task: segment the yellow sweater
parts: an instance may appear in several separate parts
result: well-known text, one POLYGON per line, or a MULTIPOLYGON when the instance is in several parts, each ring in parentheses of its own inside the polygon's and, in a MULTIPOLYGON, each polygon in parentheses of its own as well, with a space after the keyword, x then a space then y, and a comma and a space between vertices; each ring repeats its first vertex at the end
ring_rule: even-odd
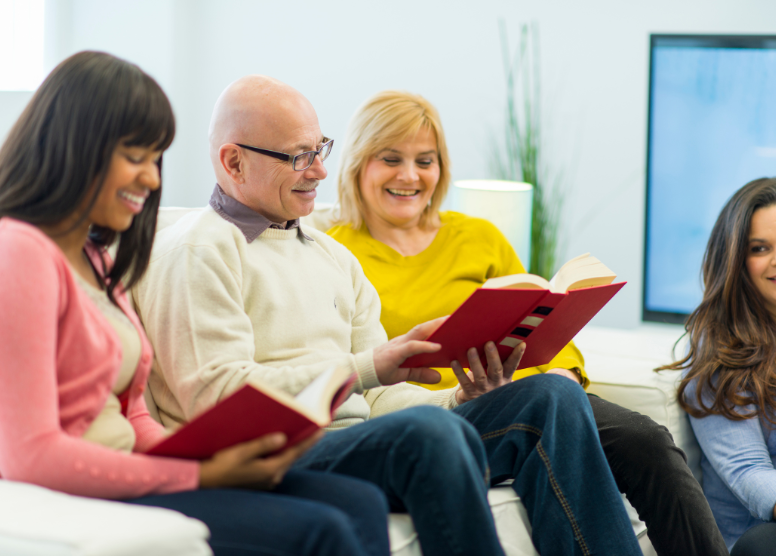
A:
MULTIPOLYGON (((381 321, 390 339, 403 334, 419 323, 452 313, 470 295, 489 278, 526 272, 510 244, 497 228, 488 221, 451 211, 441 213, 442 226, 431 245, 419 255, 405 257, 386 245, 372 238, 365 225, 357 231, 348 226, 334 226, 327 233, 346 246, 359 260, 368 279, 376 288, 382 303, 381 321)), ((547 365, 517 371, 512 378, 517 379, 542 372, 556 367, 569 369, 575 367, 581 368, 587 386, 589 382, 584 371, 584 359, 572 341, 547 365)), ((449 388, 459 384, 451 369, 438 369, 442 375, 442 381, 434 385, 421 385, 431 389, 449 388)))

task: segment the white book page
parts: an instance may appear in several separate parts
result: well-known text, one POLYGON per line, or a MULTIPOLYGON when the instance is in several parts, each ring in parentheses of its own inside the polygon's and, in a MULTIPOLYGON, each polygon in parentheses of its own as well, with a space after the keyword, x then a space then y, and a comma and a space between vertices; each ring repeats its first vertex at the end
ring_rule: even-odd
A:
POLYGON ((294 397, 297 402, 316 414, 319 411, 321 400, 329 382, 336 370, 337 366, 332 366, 317 377, 311 383, 294 397))
POLYGON ((609 284, 613 282, 616 276, 612 271, 597 259, 587 254, 575 258, 563 265, 551 281, 551 291, 559 293, 563 293, 572 288, 576 289, 581 288, 609 284))

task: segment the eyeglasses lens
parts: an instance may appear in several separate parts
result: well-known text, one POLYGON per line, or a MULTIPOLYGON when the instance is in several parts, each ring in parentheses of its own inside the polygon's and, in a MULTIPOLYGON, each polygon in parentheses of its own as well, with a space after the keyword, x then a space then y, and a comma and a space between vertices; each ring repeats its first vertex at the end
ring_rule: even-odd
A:
POLYGON ((316 153, 314 151, 310 152, 306 152, 296 156, 294 159, 294 167, 293 167, 295 171, 301 171, 306 169, 313 164, 314 157, 316 153))
POLYGON ((322 148, 322 149, 319 155, 322 161, 324 160, 328 157, 331 152, 333 144, 333 141, 328 141, 322 148))
POLYGON ((302 153, 294 157, 293 168, 296 171, 302 171, 308 168, 313 164, 315 155, 318 154, 323 162, 329 155, 332 149, 333 141, 329 141, 323 145, 320 151, 313 151, 302 153))

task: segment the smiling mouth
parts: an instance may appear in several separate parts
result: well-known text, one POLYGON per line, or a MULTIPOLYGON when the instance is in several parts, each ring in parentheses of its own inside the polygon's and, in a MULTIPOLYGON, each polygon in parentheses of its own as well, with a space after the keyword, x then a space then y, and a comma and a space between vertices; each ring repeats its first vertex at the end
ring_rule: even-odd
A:
POLYGON ((413 196, 421 192, 418 190, 395 189, 388 188, 387 190, 391 195, 398 196, 406 197, 413 196))
POLYGON ((134 204, 143 205, 146 200, 147 196, 145 195, 129 193, 129 192, 122 190, 118 191, 118 196, 134 204))
POLYGON ((296 186, 292 188, 292 191, 303 192, 309 192, 315 190, 319 184, 317 182, 310 184, 304 184, 296 186))

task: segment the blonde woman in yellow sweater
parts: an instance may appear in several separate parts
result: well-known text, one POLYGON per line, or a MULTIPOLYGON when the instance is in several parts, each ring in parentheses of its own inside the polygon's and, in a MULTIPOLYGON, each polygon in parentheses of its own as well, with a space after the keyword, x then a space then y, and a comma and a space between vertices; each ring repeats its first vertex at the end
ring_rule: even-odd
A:
MULTIPOLYGON (((490 278, 526 271, 505 237, 489 222, 454 212, 439 212, 450 183, 450 163, 443 129, 436 109, 421 96, 399 91, 384 91, 367 100, 352 117, 344 143, 338 185, 340 220, 328 233, 351 250, 380 295, 382 306, 381 320, 390 338, 405 333, 415 325, 453 312, 472 292, 490 278)), ((648 535, 658 554, 728 554, 702 490, 686 465, 686 456, 674 444, 669 432, 647 417, 593 396, 587 395, 604 453, 619 490, 624 493, 648 526, 648 535)), ((542 374, 560 375, 586 388, 589 383, 584 370, 584 358, 571 342, 548 365, 519 371, 513 377, 518 384, 531 380, 524 377, 542 374)), ((439 369, 443 381, 429 388, 459 387, 462 393, 481 389, 482 377, 465 371, 455 362, 452 369, 439 369)), ((498 439, 483 438, 489 455, 499 453, 498 439)), ((589 460, 579 462, 581 482, 589 480, 589 460)), ((568 445, 563 457, 574 457, 575 446, 568 445)), ((532 502, 516 487, 527 506, 532 502)))

